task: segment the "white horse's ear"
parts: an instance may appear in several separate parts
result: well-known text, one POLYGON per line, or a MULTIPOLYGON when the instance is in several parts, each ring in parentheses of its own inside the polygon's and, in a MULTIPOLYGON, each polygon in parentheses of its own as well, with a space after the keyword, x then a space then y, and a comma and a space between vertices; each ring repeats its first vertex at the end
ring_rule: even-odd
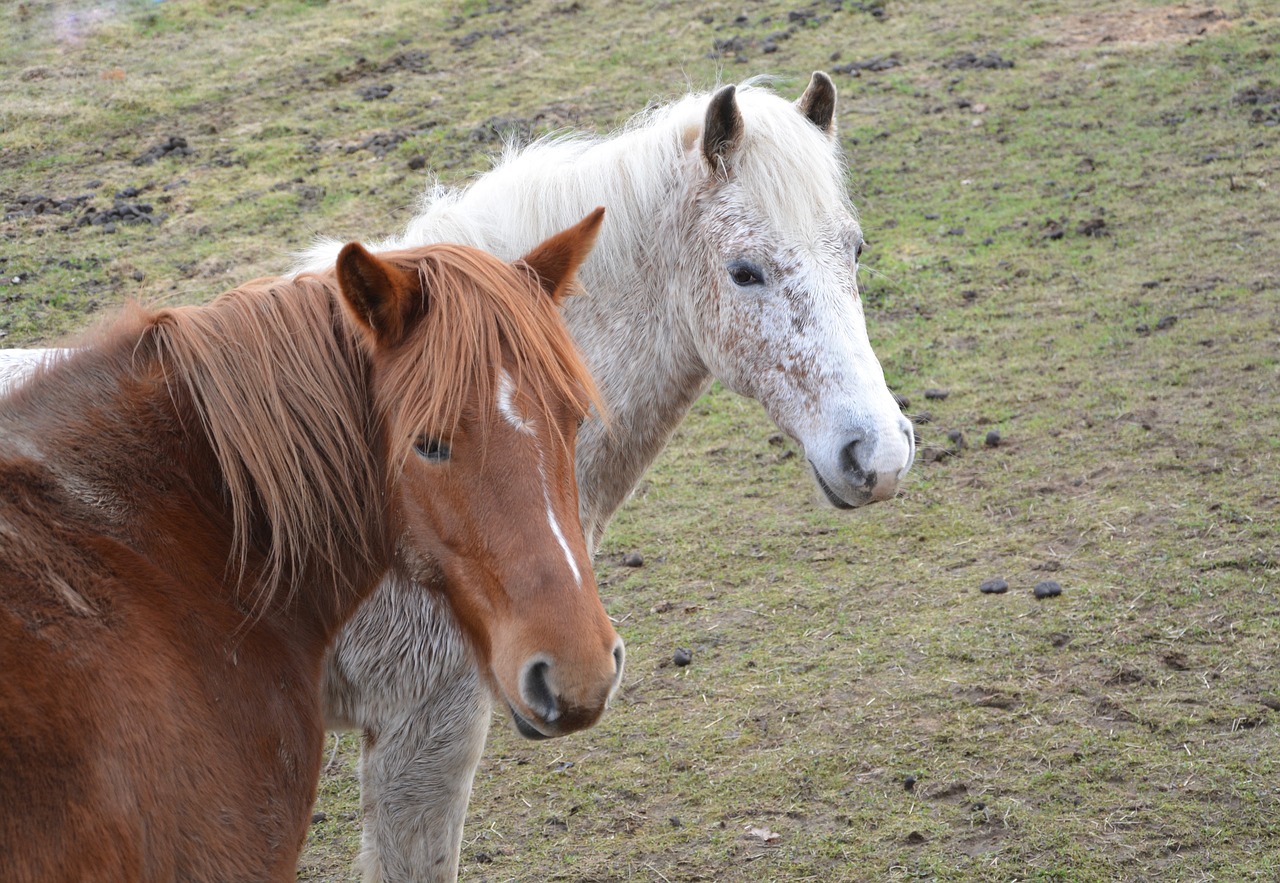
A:
POLYGON ((732 154, 741 143, 744 131, 744 122, 736 100, 736 88, 731 83, 716 92, 711 99, 705 118, 702 141, 702 155, 714 173, 727 174, 732 154))
POLYGON ((796 103, 797 108, 826 135, 831 136, 835 135, 835 122, 836 88, 830 77, 825 72, 815 71, 805 91, 796 103))

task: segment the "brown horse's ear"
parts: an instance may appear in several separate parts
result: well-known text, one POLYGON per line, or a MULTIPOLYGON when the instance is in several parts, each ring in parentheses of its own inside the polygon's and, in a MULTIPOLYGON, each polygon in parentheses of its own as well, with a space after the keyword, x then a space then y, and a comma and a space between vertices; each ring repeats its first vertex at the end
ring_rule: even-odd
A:
POLYGON ((834 83, 826 73, 815 70, 805 91, 796 103, 797 108, 821 131, 828 136, 835 136, 835 121, 836 89, 834 83))
POLYGON ((398 341, 403 332, 404 305, 407 299, 407 280, 399 269, 373 255, 358 243, 352 242, 343 247, 337 259, 336 268, 339 285, 345 302, 358 323, 371 333, 378 344, 389 344, 398 341))
POLYGON ((724 175, 728 173, 731 155, 741 143, 745 127, 737 102, 735 85, 730 84, 717 91, 711 99, 705 118, 702 141, 702 155, 713 172, 724 175))
POLYGON ((604 215, 604 208, 599 206, 574 226, 554 235, 537 246, 520 260, 536 274, 542 287, 557 304, 568 294, 575 273, 590 251, 597 237, 604 215))

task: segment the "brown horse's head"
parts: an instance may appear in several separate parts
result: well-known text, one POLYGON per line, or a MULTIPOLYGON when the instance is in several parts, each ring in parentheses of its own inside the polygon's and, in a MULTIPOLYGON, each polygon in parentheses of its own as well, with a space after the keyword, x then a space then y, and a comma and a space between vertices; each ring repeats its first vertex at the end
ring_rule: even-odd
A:
POLYGON ((404 566, 412 573, 419 562, 431 557, 443 568, 450 603, 520 731, 529 739, 560 735, 594 724, 620 681, 624 648, 599 600, 579 520, 573 453, 578 425, 596 399, 594 388, 558 316, 558 304, 573 286, 574 272, 591 248, 604 213, 599 208, 576 226, 556 235, 512 265, 470 247, 440 245, 374 256, 357 244, 347 244, 336 261, 343 297, 369 339, 376 405, 388 441, 404 566))

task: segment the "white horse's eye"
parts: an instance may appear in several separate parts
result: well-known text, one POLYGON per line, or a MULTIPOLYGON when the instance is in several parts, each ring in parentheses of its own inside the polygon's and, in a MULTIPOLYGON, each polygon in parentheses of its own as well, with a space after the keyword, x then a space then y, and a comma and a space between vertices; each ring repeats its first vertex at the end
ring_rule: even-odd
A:
POLYGON ((731 264, 728 268, 731 280, 740 287, 747 287, 762 284, 764 280, 762 271, 756 266, 747 262, 742 261, 731 264))
POLYGON ((855 246, 854 252, 855 258, 855 264, 859 261, 864 248, 867 244, 865 240, 860 239, 855 246))
POLYGON ((414 446, 416 453, 424 459, 430 462, 444 462, 450 459, 450 449, 448 445, 436 439, 425 435, 418 438, 414 446))

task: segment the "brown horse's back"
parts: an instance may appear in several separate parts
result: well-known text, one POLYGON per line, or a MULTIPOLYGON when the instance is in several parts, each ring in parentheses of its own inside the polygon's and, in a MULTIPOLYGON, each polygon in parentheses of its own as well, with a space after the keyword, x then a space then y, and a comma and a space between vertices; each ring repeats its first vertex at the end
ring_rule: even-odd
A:
POLYGON ((5 880, 291 880, 314 794, 297 784, 315 776, 323 731, 315 696, 316 666, 264 624, 245 626, 244 613, 216 600, 199 561, 180 577, 160 569, 116 538, 101 534, 53 478, 32 460, 12 460, 0 465, 0 845, 5 880), (265 671, 273 678, 252 678, 245 673, 265 671))

